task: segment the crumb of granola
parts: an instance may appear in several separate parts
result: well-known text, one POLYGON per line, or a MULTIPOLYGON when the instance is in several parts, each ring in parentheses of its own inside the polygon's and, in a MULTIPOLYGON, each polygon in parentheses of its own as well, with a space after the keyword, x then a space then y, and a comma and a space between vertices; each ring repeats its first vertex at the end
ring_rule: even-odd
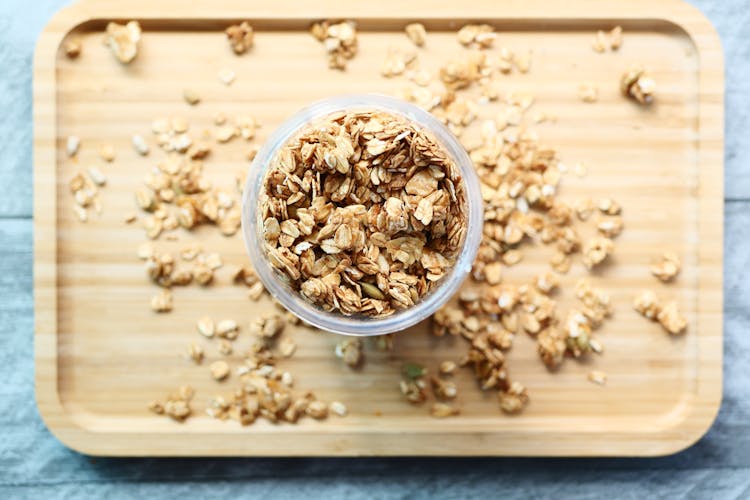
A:
POLYGON ((650 104, 653 100, 653 96, 655 89, 655 81, 646 72, 641 66, 635 66, 624 73, 621 78, 620 84, 621 92, 626 96, 644 105, 650 104))
POLYGON ((381 75, 387 78, 403 74, 416 60, 417 54, 413 51, 407 51, 394 47, 389 47, 386 57, 381 67, 381 75))
POLYGON ((512 414, 520 412, 528 403, 528 397, 526 389, 524 386, 517 382, 513 382, 507 390, 498 392, 498 398, 501 408, 504 412, 512 414))
POLYGON ((286 358, 292 357, 297 348, 297 344, 292 340, 285 337, 279 343, 279 350, 282 356, 286 358))
POLYGON ((215 330, 216 335, 223 338, 234 339, 238 335, 239 327, 238 323, 232 319, 224 319, 216 323, 215 330))
POLYGON ((227 356, 231 354, 232 354, 233 349, 232 345, 228 340, 224 339, 223 339, 219 341, 219 346, 218 350, 221 355, 227 356))
POLYGON ((594 237, 587 241, 583 248, 583 262, 586 268, 590 270, 602 263, 614 250, 614 244, 611 239, 604 237, 594 237))
POLYGON ((186 88, 183 91, 183 98, 188 105, 194 106, 201 102, 201 97, 194 89, 186 88))
POLYGON ((309 416, 315 419, 323 419, 327 418, 328 414, 328 405, 321 401, 311 401, 307 406, 305 413, 309 416))
POLYGON ((430 413, 433 417, 440 418, 444 418, 461 414, 459 408, 449 404, 437 402, 431 406, 430 413))
POLYGON ((680 272, 681 266, 680 260, 676 253, 669 251, 665 251, 651 264, 650 269, 651 273, 660 280, 664 282, 669 282, 680 272))
POLYGON ((594 42, 592 43, 592 47, 595 52, 602 53, 606 52, 607 50, 616 51, 621 47, 623 39, 623 31, 621 26, 616 26, 608 32, 599 29, 596 33, 594 42))
POLYGON ((266 174, 259 204, 263 223, 262 235, 269 263, 307 300, 326 310, 348 315, 359 314, 382 317, 414 305, 448 272, 460 252, 466 231, 466 204, 463 180, 455 164, 433 139, 404 119, 383 111, 334 114, 305 129, 280 152, 266 174), (386 167, 393 162, 400 162, 399 173, 386 167))
POLYGON ((131 224, 137 220, 137 216, 135 212, 127 212, 123 218, 123 221, 127 224, 131 224))
POLYGON ((330 412, 340 417, 344 417, 348 414, 348 410, 346 406, 343 402, 338 401, 334 401, 329 404, 329 408, 330 412))
POLYGON ((230 373, 230 369, 228 364, 224 361, 219 360, 211 363, 210 368, 211 375, 213 379, 217 381, 221 381, 227 378, 230 373))
POLYGON ((107 162, 112 162, 115 158, 115 151, 113 146, 109 145, 102 145, 99 149, 99 156, 107 162))
POLYGON ((673 335, 683 334, 687 327, 687 320, 683 317, 679 311, 678 306, 676 301, 670 301, 661 306, 660 310, 657 315, 657 320, 667 332, 673 335))
POLYGON ((141 135, 136 134, 132 136, 131 141, 134 149, 139 155, 144 156, 148 155, 150 149, 147 142, 145 140, 141 135))
POLYGON ((587 376, 588 380, 598 385, 606 385, 607 379, 608 378, 607 373, 597 370, 591 370, 587 376))
POLYGON ((356 54, 358 49, 356 23, 352 21, 345 21, 338 23, 333 23, 329 21, 322 21, 312 25, 311 30, 311 34, 324 45, 328 58, 328 62, 329 68, 342 70, 346 69, 347 61, 353 58, 356 54))
POLYGON ((418 47, 423 47, 425 43, 426 37, 426 30, 423 24, 419 23, 410 23, 405 28, 405 32, 408 38, 418 47))
POLYGON ((659 301, 656 295, 653 291, 645 289, 639 292, 635 297, 633 302, 633 306, 636 311, 645 317, 654 321, 656 321, 661 308, 659 301))
POLYGON ((594 42, 592 43, 592 47, 594 51, 598 53, 602 53, 606 51, 607 47, 606 35, 604 31, 598 30, 596 33, 594 42))
POLYGON ((457 35, 459 43, 464 46, 473 48, 484 49, 491 48, 497 36, 492 26, 485 24, 469 24, 464 26, 458 31, 457 35))
POLYGON ((176 393, 171 394, 166 398, 166 402, 162 403, 158 401, 153 401, 148 404, 148 410, 158 415, 165 415, 181 423, 190 416, 192 412, 190 403, 194 396, 194 391, 192 387, 187 385, 180 387, 176 393))
POLYGON ((149 412, 150 411, 158 415, 160 415, 164 414, 164 408, 162 404, 158 401, 153 400, 148 405, 149 412))
POLYGON ((266 314, 252 321, 249 328, 250 333, 259 337, 267 339, 271 339, 276 337, 283 332, 286 322, 285 317, 280 314, 266 314))
POLYGON ((243 21, 242 23, 228 27, 225 32, 230 45, 235 54, 243 54, 254 45, 254 32, 252 26, 247 21, 243 21))
POLYGON ((584 83, 579 85, 578 90, 578 96, 580 100, 586 103, 592 103, 598 101, 598 87, 593 84, 589 83, 584 83))
POLYGON ((161 313, 169 312, 173 309, 173 304, 172 295, 170 291, 166 289, 162 290, 151 298, 151 307, 154 312, 161 313))
POLYGON ((620 25, 616 26, 608 33, 609 37, 609 46, 612 51, 616 51, 621 47, 623 40, 623 29, 620 25))
POLYGON ((117 59, 124 64, 129 64, 135 59, 138 53, 138 48, 141 37, 141 29, 140 24, 136 21, 130 21, 124 25, 113 22, 109 22, 106 27, 106 42, 117 59))
POLYGON ((219 81, 224 84, 228 86, 232 84, 236 78, 236 74, 232 69, 224 68, 219 71, 218 76, 219 81))
POLYGON ((445 400, 450 399, 454 399, 458 393, 456 384, 454 382, 441 379, 440 377, 433 376, 429 378, 433 392, 437 398, 445 400))
POLYGON ((216 329, 214 322, 210 317, 206 316, 198 320, 197 325, 197 329, 199 333, 205 337, 210 338, 214 336, 216 329))
POLYGON ((187 357, 195 363, 197 364, 201 364, 204 358, 204 351, 202 347, 197 344, 193 343, 189 345, 187 353, 187 357))
POLYGON ((453 361, 447 360, 440 363, 439 372, 444 375, 452 375, 455 371, 457 367, 456 363, 453 361))
POLYGON ((618 216, 601 216, 597 218, 596 227, 599 233, 608 238, 615 238, 621 233, 624 227, 624 223, 622 217, 618 216))
POLYGON ((68 157, 72 157, 76 155, 80 147, 81 142, 79 136, 72 135, 67 137, 66 144, 66 150, 68 157))
POLYGON ((335 345, 335 353, 336 357, 341 358, 346 365, 353 368, 360 366, 364 359, 363 348, 362 342, 358 339, 347 339, 335 345))
POLYGON ((66 56, 70 59, 76 59, 80 55, 82 50, 82 46, 81 41, 77 38, 68 38, 63 44, 63 49, 66 56))

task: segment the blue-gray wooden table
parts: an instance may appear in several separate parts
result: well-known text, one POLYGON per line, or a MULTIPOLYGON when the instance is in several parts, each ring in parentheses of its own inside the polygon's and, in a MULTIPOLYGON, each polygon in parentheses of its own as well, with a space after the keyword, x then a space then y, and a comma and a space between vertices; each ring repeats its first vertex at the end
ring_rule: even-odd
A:
POLYGON ((724 46, 726 73, 726 110, 724 286, 724 398, 718 418, 706 436, 690 449, 671 457, 648 459, 517 459, 388 458, 344 459, 110 459, 85 457, 62 446, 45 428, 35 407, 33 386, 32 187, 32 58, 36 37, 52 14, 70 0, 0 0, 0 229, 0 499, 31 498, 210 497, 321 498, 563 498, 750 498, 750 259, 750 27, 750 11, 747 0, 720 1, 692 0, 716 25, 724 46))

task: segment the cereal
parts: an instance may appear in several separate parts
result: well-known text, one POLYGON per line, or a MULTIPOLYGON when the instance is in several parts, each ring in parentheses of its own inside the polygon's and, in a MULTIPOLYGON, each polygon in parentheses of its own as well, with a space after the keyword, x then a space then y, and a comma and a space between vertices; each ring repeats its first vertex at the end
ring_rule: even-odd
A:
POLYGON ((466 229, 466 205, 463 181, 454 163, 433 139, 403 119, 383 112, 360 112, 329 117, 305 130, 281 150, 266 175, 260 201, 266 254, 270 263, 304 298, 328 311, 382 317, 412 306, 448 272, 461 249, 466 229))

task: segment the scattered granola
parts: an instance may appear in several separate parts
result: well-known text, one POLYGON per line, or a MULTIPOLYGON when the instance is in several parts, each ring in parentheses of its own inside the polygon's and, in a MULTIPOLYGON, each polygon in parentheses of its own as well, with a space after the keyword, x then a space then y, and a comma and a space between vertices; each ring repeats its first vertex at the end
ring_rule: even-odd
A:
POLYGON ((411 23, 405 27, 405 31, 408 38, 418 47, 423 47, 425 43, 426 37, 426 30, 423 24, 419 23, 411 23))
POLYGON ((405 51, 401 49, 393 47, 389 47, 386 58, 381 68, 381 75, 388 78, 403 74, 405 70, 415 62, 417 56, 415 52, 411 51, 405 51))
POLYGON ((200 95, 194 90, 189 88, 183 89, 183 98, 187 104, 192 106, 196 105, 200 103, 201 99, 200 95))
POLYGON ((115 151, 113 146, 109 145, 102 145, 99 149, 99 156, 107 162, 112 162, 115 158, 115 151))
POLYGON ((648 319, 654 321, 658 321, 667 332, 673 335, 677 335, 683 333, 687 327, 687 320, 680 314, 676 300, 663 303, 652 290, 643 290, 634 297, 633 306, 635 310, 648 319))
POLYGON ((440 373, 444 375, 452 375, 455 371, 458 365, 452 361, 448 360, 440 363, 439 369, 440 373))
POLYGON ((681 266, 680 260, 676 253, 669 251, 664 251, 661 255, 650 267, 651 273, 660 280, 664 282, 670 281, 679 273, 681 266))
POLYGON ((166 415, 179 422, 182 422, 190 416, 192 412, 190 403, 194 396, 194 389, 190 386, 186 385, 180 387, 177 392, 168 396, 166 402, 162 404, 160 401, 152 401, 148 406, 149 410, 158 415, 166 415))
POLYGON ((437 402, 432 405, 430 410, 430 414, 434 417, 439 418, 444 418, 452 416, 460 415, 460 409, 456 407, 445 403, 437 402))
POLYGON ((170 290, 164 289, 152 297, 151 302, 151 306, 152 310, 158 313, 162 313, 171 311, 173 307, 172 295, 170 290))
POLYGON ((466 231, 467 209, 463 181, 457 167, 435 140, 403 118, 378 111, 334 114, 307 128, 288 144, 273 161, 266 174, 260 205, 266 254, 271 264, 304 298, 328 311, 382 317, 413 305, 432 289, 451 267, 461 249, 466 231))
POLYGON ((109 22, 106 27, 106 43, 119 61, 124 64, 129 64, 135 59, 138 53, 138 47, 141 37, 141 29, 140 24, 136 21, 131 21, 126 24, 119 24, 115 22, 109 22))
POLYGON ((353 368, 359 367, 363 361, 364 355, 362 350, 363 346, 361 341, 358 339, 350 338, 336 344, 335 349, 335 353, 336 357, 341 358, 346 365, 353 368))
POLYGON ((496 35, 492 26, 485 24, 470 24, 464 26, 459 30, 457 35, 459 43, 466 47, 482 49, 491 48, 496 38, 496 35))
POLYGON ((202 347, 197 344, 193 343, 189 345, 187 353, 187 357, 195 363, 197 364, 201 364, 204 358, 204 351, 202 347))
POLYGON ((136 134, 132 136, 131 141, 134 149, 139 155, 144 156, 148 155, 150 149, 146 141, 141 135, 136 134))
POLYGON ((226 379, 230 373, 230 369, 228 364, 224 361, 214 361, 216 362, 211 363, 210 368, 211 375, 215 380, 220 381, 226 379))
POLYGON ((329 21, 318 22, 312 25, 311 33, 318 41, 322 42, 328 55, 328 60, 329 68, 343 70, 346 68, 347 61, 353 58, 358 51, 356 25, 353 21, 345 21, 338 23, 332 23, 329 21))
POLYGON ((579 85, 578 90, 578 95, 581 100, 586 103, 592 103, 598 101, 598 88, 594 84, 588 83, 584 83, 579 85))
POLYGON ((614 250, 614 244, 611 239, 604 237, 593 237, 584 244, 583 251, 583 262, 586 268, 590 270, 602 263, 614 250))
POLYGON ((607 32, 600 30, 597 31, 592 47, 597 53, 603 53, 608 50, 615 51, 621 47, 623 39, 622 35, 623 31, 621 26, 616 26, 611 31, 607 32))
POLYGON ((68 38, 63 44, 63 50, 66 56, 70 59, 76 59, 80 54, 82 50, 82 46, 81 41, 77 38, 68 38))
POLYGON ((348 414, 348 410, 346 406, 342 402, 334 401, 329 404, 329 408, 330 412, 340 417, 344 417, 348 414))
POLYGON ((253 46, 254 40, 254 32, 252 26, 246 21, 244 21, 238 25, 232 25, 225 30, 225 34, 234 53, 239 55, 244 53, 253 46))
POLYGON ((236 74, 233 70, 226 68, 223 69, 218 72, 218 78, 220 82, 228 86, 232 84, 236 78, 236 74))
POLYGON ((607 375, 605 372, 597 370, 591 370, 587 376, 588 380, 596 384, 601 385, 605 385, 607 381, 607 375))
POLYGON ((677 301, 670 301, 661 306, 659 313, 657 315, 657 319, 664 329, 672 335, 677 335, 683 333, 687 327, 687 321, 681 314, 678 309, 677 301))
POLYGON ((647 74, 643 68, 637 66, 628 70, 622 75, 620 87, 622 92, 625 96, 633 99, 641 104, 650 104, 653 100, 653 96, 655 89, 655 81, 647 74))
POLYGON ((72 135, 67 138, 66 145, 66 150, 68 157, 72 157, 76 155, 80 147, 80 137, 72 135))

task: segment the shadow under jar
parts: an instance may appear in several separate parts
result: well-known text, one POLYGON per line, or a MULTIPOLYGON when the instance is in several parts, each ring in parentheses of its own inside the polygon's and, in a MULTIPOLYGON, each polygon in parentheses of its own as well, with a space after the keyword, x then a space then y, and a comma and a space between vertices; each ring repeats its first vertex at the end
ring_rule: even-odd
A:
POLYGON ((481 239, 483 210, 479 184, 470 159, 454 135, 430 113, 401 100, 379 95, 354 95, 329 98, 304 108, 281 125, 261 148, 251 165, 243 196, 242 229, 249 256, 263 285, 283 306, 309 324, 336 333, 361 336, 379 335, 403 330, 429 317, 455 294, 470 271, 481 239))

